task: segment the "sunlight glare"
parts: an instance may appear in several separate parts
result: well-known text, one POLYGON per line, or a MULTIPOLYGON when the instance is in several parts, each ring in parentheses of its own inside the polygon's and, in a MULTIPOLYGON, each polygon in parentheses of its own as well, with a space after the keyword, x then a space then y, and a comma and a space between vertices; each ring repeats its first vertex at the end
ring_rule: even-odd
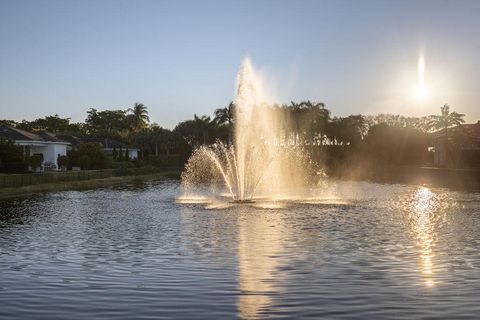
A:
POLYGON ((425 85, 425 60, 423 55, 422 54, 419 58, 418 65, 418 82, 416 87, 414 91, 414 97, 417 101, 421 101, 426 99, 428 97, 429 93, 429 92, 425 85))

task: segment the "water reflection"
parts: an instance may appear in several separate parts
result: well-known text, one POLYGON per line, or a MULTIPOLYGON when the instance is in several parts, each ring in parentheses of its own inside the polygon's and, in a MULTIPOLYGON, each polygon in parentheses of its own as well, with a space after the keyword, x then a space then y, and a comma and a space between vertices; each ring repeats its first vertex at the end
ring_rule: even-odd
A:
POLYGON ((422 272, 425 285, 431 287, 435 285, 433 259, 434 261, 433 245, 434 247, 434 215, 438 205, 438 200, 435 194, 429 189, 425 187, 419 187, 415 192, 411 206, 411 224, 417 240, 417 245, 421 248, 420 255, 422 266, 422 272))
POLYGON ((54 193, 23 200, 0 202, 0 319, 29 318, 36 313, 47 319, 63 318, 110 319, 114 317, 128 319, 157 317, 191 319, 271 318, 330 319, 336 318, 473 319, 480 313, 478 302, 480 271, 480 194, 453 193, 447 190, 390 185, 339 183, 335 198, 325 200, 314 198, 305 203, 298 200, 242 205, 212 202, 197 204, 205 199, 184 199, 188 204, 178 204, 173 201, 180 191, 177 183, 158 183, 140 192, 134 188, 54 193), (286 208, 274 207, 286 202, 286 208), (346 198, 349 205, 340 204, 346 198))
POLYGON ((275 272, 280 264, 280 259, 286 230, 281 217, 277 212, 272 212, 267 219, 261 214, 254 214, 246 216, 239 216, 238 226, 239 230, 238 249, 239 286, 240 294, 238 300, 238 306, 241 317, 246 319, 259 318, 259 314, 262 309, 268 307, 271 303, 271 296, 281 290, 273 284, 279 282, 281 274, 275 272))

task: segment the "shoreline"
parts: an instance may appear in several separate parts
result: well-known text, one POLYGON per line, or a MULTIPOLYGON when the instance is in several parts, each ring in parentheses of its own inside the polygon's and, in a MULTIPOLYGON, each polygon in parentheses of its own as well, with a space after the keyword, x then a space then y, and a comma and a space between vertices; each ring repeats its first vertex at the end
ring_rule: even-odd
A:
MULTIPOLYGON (((346 181, 363 181, 377 183, 417 185, 421 185, 429 187, 434 187, 447 188, 460 191, 480 192, 480 170, 476 169, 435 168, 429 167, 395 166, 378 168, 376 171, 365 171, 360 174, 357 170, 347 170, 342 174, 334 173, 329 176, 330 179, 336 179, 346 181)), ((89 190, 120 185, 138 180, 145 181, 150 181, 166 179, 170 179, 179 180, 181 172, 177 170, 159 172, 127 175, 123 176, 112 176, 104 178, 60 182, 56 182, 17 187, 0 188, 0 200, 28 196, 37 193, 57 192, 75 190, 89 190)))
POLYGON ((420 166, 379 166, 374 169, 367 167, 363 168, 355 167, 334 172, 329 176, 341 180, 364 181, 379 183, 415 185, 438 188, 447 188, 459 191, 476 192, 480 191, 480 170, 477 168, 444 168, 420 166))
POLYGON ((18 187, 2 188, 0 190, 0 200, 4 200, 17 197, 23 197, 38 193, 56 192, 78 190, 87 190, 114 186, 135 181, 135 180, 150 181, 166 179, 179 179, 180 175, 180 171, 166 171, 162 172, 137 175, 115 176, 105 178, 85 180, 62 182, 58 182, 18 187))

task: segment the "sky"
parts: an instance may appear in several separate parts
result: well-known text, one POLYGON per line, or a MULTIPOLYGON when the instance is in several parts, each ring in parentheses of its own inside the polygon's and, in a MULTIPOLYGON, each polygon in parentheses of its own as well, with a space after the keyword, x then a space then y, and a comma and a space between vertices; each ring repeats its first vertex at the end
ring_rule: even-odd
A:
POLYGON ((179 122, 197 115, 211 115, 214 109, 225 106, 235 98, 236 74, 243 59, 248 56, 264 76, 277 103, 305 100, 323 101, 334 115, 391 113, 416 116, 438 113, 442 104, 449 103, 453 110, 466 114, 467 123, 480 120, 480 1, 366 1, 302 1, 170 1, 114 0, 90 1, 0 0, 0 119, 29 120, 55 114, 70 118, 75 122, 85 120, 87 109, 125 109, 140 101, 148 107, 151 121, 171 129, 179 122), (423 98, 415 97, 420 82, 418 68, 420 56, 424 60, 423 98))

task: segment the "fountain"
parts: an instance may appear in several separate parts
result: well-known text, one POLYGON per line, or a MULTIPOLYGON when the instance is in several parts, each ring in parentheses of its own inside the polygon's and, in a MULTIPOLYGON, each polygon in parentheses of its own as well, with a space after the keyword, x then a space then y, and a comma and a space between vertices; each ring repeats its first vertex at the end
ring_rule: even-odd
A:
POLYGON ((233 142, 229 144, 218 142, 209 146, 203 146, 194 151, 186 166, 186 169, 182 175, 182 183, 185 194, 197 194, 202 191, 229 198, 232 203, 251 203, 260 198, 281 198, 286 194, 291 194, 295 189, 300 188, 318 178, 319 170, 311 160, 307 152, 295 144, 287 134, 292 125, 287 113, 279 112, 280 107, 275 107, 271 102, 271 96, 267 91, 261 76, 254 68, 249 58, 245 58, 241 66, 237 78, 237 89, 235 101, 235 116, 233 142))

